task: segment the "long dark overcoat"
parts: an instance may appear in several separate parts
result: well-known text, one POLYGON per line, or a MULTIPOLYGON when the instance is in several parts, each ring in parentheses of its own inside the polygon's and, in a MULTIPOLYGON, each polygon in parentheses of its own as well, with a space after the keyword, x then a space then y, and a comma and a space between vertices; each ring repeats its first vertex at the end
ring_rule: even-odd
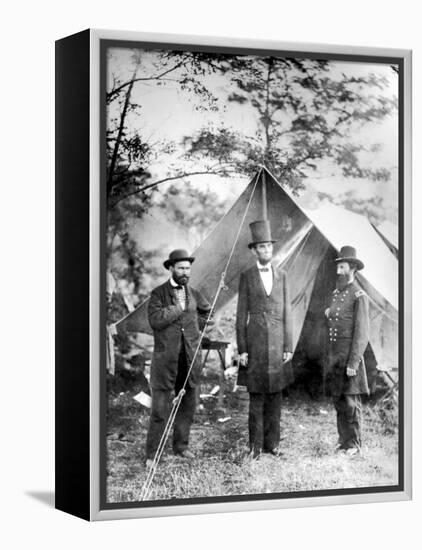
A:
MULTIPOLYGON (((209 303, 200 292, 187 285, 187 307, 184 311, 177 300, 172 285, 168 281, 153 290, 151 296, 148 307, 148 317, 154 336, 154 348, 151 366, 150 384, 152 389, 174 389, 177 373, 179 355, 183 342, 185 346, 188 368, 191 364, 200 339, 200 332, 203 328, 211 307, 209 303)), ((189 379, 188 383, 192 388, 196 385, 200 378, 202 363, 201 353, 199 349, 189 379)))
POLYGON ((327 373, 332 394, 336 396, 343 394, 369 394, 366 370, 363 356, 369 341, 369 309, 368 296, 359 286, 356 281, 352 281, 342 290, 335 289, 332 294, 329 307, 326 312, 328 328, 328 350, 327 373), (347 367, 351 367, 357 371, 356 375, 351 377, 347 376, 347 367))
POLYGON ((242 273, 240 277, 236 326, 238 353, 248 352, 247 385, 248 391, 254 393, 271 393, 278 392, 293 381, 291 362, 283 364, 283 351, 293 351, 292 338, 291 302, 286 273, 273 267, 273 284, 271 294, 267 296, 258 269, 256 265, 242 273))

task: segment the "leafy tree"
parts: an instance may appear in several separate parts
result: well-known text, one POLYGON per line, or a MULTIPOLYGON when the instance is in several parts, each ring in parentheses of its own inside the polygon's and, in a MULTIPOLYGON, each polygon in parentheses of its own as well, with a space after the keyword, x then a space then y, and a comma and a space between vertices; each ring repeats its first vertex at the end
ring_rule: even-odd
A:
MULTIPOLYGON (((202 84, 200 78, 204 73, 203 60, 201 56, 188 53, 156 52, 156 56, 149 56, 135 49, 132 53, 132 71, 129 79, 113 75, 106 94, 107 114, 106 143, 107 173, 107 248, 109 264, 116 256, 126 268, 115 274, 132 282, 135 295, 139 292, 141 279, 144 268, 143 258, 147 256, 147 252, 138 250, 136 244, 130 236, 128 224, 133 217, 140 218, 151 207, 158 182, 151 183, 150 167, 153 162, 173 151, 173 143, 154 143, 145 138, 140 130, 130 126, 130 117, 135 116, 138 120, 137 128, 141 126, 142 116, 142 106, 134 101, 133 96, 134 87, 141 83, 149 82, 157 85, 167 85, 171 83, 184 90, 201 96, 200 108, 208 107, 212 108, 214 98, 202 84)), ((179 173, 176 177, 181 178, 187 174, 179 173)), ((169 177, 175 180, 175 173, 169 177)), ((167 180, 162 178, 161 183, 167 180)))
POLYGON ((377 75, 357 76, 335 75, 330 61, 302 59, 266 57, 262 58, 247 58, 232 74, 236 89, 229 94, 228 101, 252 107, 257 117, 257 128, 254 134, 244 136, 234 129, 225 127, 220 128, 204 127, 197 135, 184 139, 190 156, 214 158, 223 163, 233 164, 238 172, 251 175, 259 164, 264 164, 285 184, 296 191, 304 187, 304 181, 309 173, 316 170, 320 162, 328 160, 340 168, 345 177, 385 180, 389 178, 389 171, 383 168, 376 169, 365 167, 360 158, 361 153, 374 150, 372 145, 356 142, 355 131, 368 123, 381 121, 396 108, 396 100, 385 97, 382 92, 387 83, 386 79, 377 75))
MULTIPOLYGON (((130 78, 126 79, 113 74, 106 94, 107 114, 106 145, 107 171, 107 204, 108 208, 107 229, 107 245, 108 255, 121 251, 122 247, 127 247, 126 253, 129 258, 135 249, 133 243, 129 246, 127 223, 131 217, 141 217, 150 208, 159 185, 166 182, 180 180, 194 175, 213 174, 227 175, 227 171, 222 166, 206 167, 199 170, 193 167, 191 169, 171 167, 165 176, 154 180, 150 169, 151 165, 160 161, 165 166, 167 157, 175 152, 175 144, 169 141, 150 142, 140 131, 142 120, 142 106, 133 100, 133 89, 140 83, 152 83, 157 86, 175 86, 197 99, 195 108, 201 110, 216 110, 216 98, 203 83, 203 77, 228 66, 224 56, 198 52, 154 52, 153 57, 139 50, 134 50, 132 56, 132 72, 130 78), (131 115, 137 117, 138 121, 135 127, 128 122, 131 115)), ((136 263, 136 259, 132 257, 132 262, 136 263)))
POLYGON ((230 66, 229 58, 223 55, 194 52, 157 52, 153 60, 149 56, 147 64, 143 62, 143 52, 136 49, 133 53, 133 71, 130 79, 124 80, 113 75, 111 86, 106 95, 108 114, 107 131, 107 187, 108 207, 112 208, 128 197, 154 188, 162 183, 200 174, 222 174, 221 167, 196 170, 176 169, 159 180, 151 181, 152 175, 150 171, 151 164, 158 159, 174 152, 176 145, 170 141, 150 143, 139 129, 129 129, 128 118, 132 112, 139 117, 138 128, 142 118, 142 106, 133 100, 133 90, 138 83, 153 82, 156 86, 173 85, 197 99, 194 108, 200 110, 217 110, 217 97, 204 85, 204 76, 218 72, 227 72, 230 66))
POLYGON ((225 211, 225 205, 223 200, 214 192, 207 190, 201 190, 195 187, 190 181, 186 181, 182 187, 174 183, 167 189, 165 197, 160 200, 157 205, 160 209, 165 210, 168 221, 183 229, 187 230, 190 235, 190 240, 194 245, 195 249, 200 244, 212 228, 223 215, 225 211))
POLYGON ((215 208, 215 198, 195 190, 187 178, 202 174, 233 175, 251 175, 259 164, 265 164, 282 182, 296 192, 303 188, 307 176, 324 162, 338 166, 346 177, 386 180, 389 176, 389 170, 364 167, 361 154, 373 150, 375 146, 357 141, 355 132, 367 124, 384 120, 396 107, 396 100, 385 97, 386 80, 377 75, 351 76, 334 72, 332 62, 320 60, 207 54, 200 52, 154 52, 145 58, 145 52, 133 51, 132 70, 124 76, 113 75, 106 96, 108 113, 107 144, 108 253, 121 259, 125 268, 116 275, 131 281, 135 293, 141 291, 146 255, 130 237, 129 222, 132 217, 140 218, 154 204, 166 209, 170 218, 180 225, 194 228, 199 241, 220 214, 220 206, 215 208), (194 109, 216 111, 225 109, 211 89, 209 75, 226 75, 226 102, 247 108, 254 118, 256 129, 246 134, 227 125, 217 128, 210 125, 202 128, 193 136, 186 136, 180 144, 167 141, 152 142, 142 132, 142 105, 134 101, 134 91, 139 84, 147 82, 154 86, 172 86, 190 95, 194 109), (161 196, 160 183, 173 182, 166 197, 161 196), (168 168, 157 178, 152 167, 158 163, 168 168), (168 162, 180 150, 179 163, 168 162))

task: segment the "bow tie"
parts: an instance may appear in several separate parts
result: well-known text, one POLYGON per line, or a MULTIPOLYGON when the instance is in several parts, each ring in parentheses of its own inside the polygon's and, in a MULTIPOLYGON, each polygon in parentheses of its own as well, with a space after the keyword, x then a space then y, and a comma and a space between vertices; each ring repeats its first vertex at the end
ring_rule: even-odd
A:
POLYGON ((180 290, 184 289, 184 287, 180 285, 172 287, 176 290, 180 290))
POLYGON ((259 271, 262 272, 269 272, 270 270, 270 268, 259 268, 259 271))

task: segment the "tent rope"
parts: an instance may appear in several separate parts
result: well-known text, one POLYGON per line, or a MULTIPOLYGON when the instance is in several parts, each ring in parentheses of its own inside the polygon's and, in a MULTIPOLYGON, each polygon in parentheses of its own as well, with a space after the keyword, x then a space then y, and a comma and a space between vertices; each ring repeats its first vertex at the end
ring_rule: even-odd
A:
POLYGON ((186 392, 186 386, 197 356, 201 347, 205 332, 212 316, 219 296, 221 291, 227 288, 225 282, 226 273, 231 261, 245 221, 259 179, 263 168, 257 173, 251 194, 242 217, 241 222, 230 253, 224 269, 221 274, 219 284, 199 340, 182 387, 173 401, 171 411, 151 465, 148 472, 147 477, 141 490, 140 501, 146 500, 149 495, 152 482, 156 473, 157 468, 165 447, 168 438, 183 397, 186 392))

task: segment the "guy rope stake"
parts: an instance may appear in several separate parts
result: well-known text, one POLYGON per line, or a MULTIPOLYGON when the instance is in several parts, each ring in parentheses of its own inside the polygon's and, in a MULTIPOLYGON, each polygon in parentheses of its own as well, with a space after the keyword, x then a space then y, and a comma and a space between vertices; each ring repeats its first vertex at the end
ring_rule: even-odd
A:
POLYGON ((213 314, 221 290, 226 290, 225 279, 228 267, 230 263, 236 246, 254 194, 262 169, 258 174, 257 174, 251 194, 244 212, 242 218, 241 222, 224 270, 221 274, 219 284, 204 326, 200 335, 200 338, 189 366, 187 374, 181 389, 173 401, 172 407, 164 430, 151 465, 141 491, 139 500, 143 501, 147 500, 150 494, 151 485, 153 480, 160 460, 183 397, 188 380, 198 354, 200 350, 206 329, 213 314))

